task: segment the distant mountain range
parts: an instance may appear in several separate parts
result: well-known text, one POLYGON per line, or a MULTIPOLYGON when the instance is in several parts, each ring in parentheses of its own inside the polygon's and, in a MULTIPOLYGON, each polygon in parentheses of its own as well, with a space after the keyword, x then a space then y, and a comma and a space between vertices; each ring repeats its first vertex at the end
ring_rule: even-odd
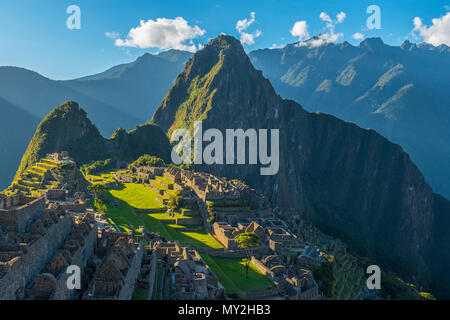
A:
POLYGON ((0 121, 0 189, 3 190, 11 181, 18 167, 18 164, 35 130, 40 121, 38 117, 16 105, 0 97, 0 108, 1 112, 0 121))
MULTIPOLYGON (((263 76, 262 72, 255 69, 238 40, 228 36, 219 36, 198 52, 188 62, 151 120, 169 133, 178 128, 192 128, 195 120, 202 120, 203 131, 212 128, 219 129, 224 136, 227 128, 280 129, 280 166, 278 174, 273 176, 260 176, 260 165, 206 165, 198 167, 203 171, 209 171, 215 175, 241 179, 268 196, 272 201, 283 208, 287 219, 293 223, 299 218, 308 220, 325 232, 342 239, 360 255, 368 257, 382 267, 393 270, 409 281, 413 281, 435 293, 439 297, 450 297, 450 281, 444 266, 450 264, 450 237, 447 231, 450 227, 450 202, 434 193, 420 172, 400 146, 392 143, 373 130, 363 129, 352 123, 346 122, 327 114, 306 112, 296 101, 283 99, 276 93, 269 80, 263 76)), ((342 75, 349 85, 352 75, 342 75)))
MULTIPOLYGON (((450 85, 448 73, 450 66, 450 49, 444 45, 437 47, 426 44, 417 45, 406 41, 399 47, 385 45, 379 37, 364 40, 359 46, 353 46, 346 42, 311 48, 307 42, 290 44, 283 48, 258 50, 248 53, 255 67, 262 70, 282 97, 294 99, 310 111, 324 112, 355 123, 364 128, 372 128, 402 147, 411 157, 435 191, 450 199, 450 99, 446 90, 450 85)), ((192 57, 192 53, 178 50, 170 50, 156 55, 146 54, 131 63, 119 65, 99 74, 68 81, 54 81, 28 70, 12 67, 0 67, 0 107, 8 116, 8 126, 13 126, 19 133, 7 141, 0 141, 0 149, 5 151, 2 158, 4 165, 0 171, 0 188, 8 185, 15 171, 14 162, 21 157, 32 134, 32 128, 54 107, 68 100, 75 100, 81 104, 103 136, 109 137, 119 126, 129 130, 150 118, 183 68, 185 62, 192 57), (24 125, 33 117, 33 125, 24 125)))
POLYGON ((437 47, 427 44, 416 45, 406 41, 398 48, 384 44, 380 38, 368 38, 355 47, 346 42, 339 44, 330 44, 318 47, 311 47, 309 41, 291 44, 281 49, 266 49, 253 51, 249 55, 254 66, 262 71, 270 80, 280 95, 300 102, 307 110, 328 113, 345 120, 353 122, 364 128, 373 128, 393 142, 400 144, 418 166, 434 190, 450 198, 450 96, 448 90, 450 86, 450 48, 445 45, 437 47))
POLYGON ((19 173, 47 153, 65 150, 80 164, 113 157, 129 161, 145 153, 169 159, 171 147, 166 134, 177 128, 191 128, 195 120, 203 120, 203 129, 216 128, 223 132, 229 128, 280 129, 280 166, 278 174, 271 176, 260 176, 260 165, 202 165, 194 167, 221 176, 241 179, 266 195, 272 202, 281 208, 287 221, 294 227, 299 221, 309 221, 321 230, 346 242, 351 250, 381 266, 382 270, 392 270, 406 280, 418 284, 421 290, 430 291, 439 298, 450 298, 450 281, 446 268, 450 263, 450 202, 432 191, 419 170, 400 146, 392 143, 378 133, 341 120, 331 115, 306 111, 295 101, 281 98, 261 71, 256 70, 237 38, 222 35, 213 40, 188 61, 154 114, 152 123, 144 124, 129 132, 124 129, 117 129, 110 139, 105 139, 87 117, 87 113, 72 101, 64 103, 48 114, 40 124, 21 161, 19 173))
MULTIPOLYGON (((98 100, 119 110, 126 112, 135 117, 144 121, 150 119, 157 107, 161 102, 168 90, 172 85, 174 81, 183 68, 185 63, 192 55, 192 53, 178 50, 170 50, 156 55, 152 55, 147 53, 140 57, 134 62, 127 64, 116 66, 102 73, 70 81, 64 81, 63 84, 75 90, 98 100)), ((96 124, 96 118, 92 118, 96 124)))

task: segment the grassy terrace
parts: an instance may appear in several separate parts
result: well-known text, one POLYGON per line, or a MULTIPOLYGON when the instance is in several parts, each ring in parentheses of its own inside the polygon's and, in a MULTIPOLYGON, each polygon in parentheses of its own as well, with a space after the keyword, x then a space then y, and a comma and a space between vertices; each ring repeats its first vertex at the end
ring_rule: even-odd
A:
POLYGON ((246 280, 244 264, 240 258, 230 258, 212 257, 206 254, 202 254, 202 257, 219 279, 219 280, 225 288, 228 295, 232 294, 236 294, 243 299, 245 292, 254 290, 263 289, 269 286, 273 286, 273 283, 267 278, 252 264, 250 266, 248 279, 246 280))
POLYGON ((121 189, 112 189, 105 192, 105 196, 110 199, 115 199, 119 202, 117 207, 107 204, 109 216, 120 229, 128 232, 132 227, 137 228, 142 225, 146 227, 149 231, 158 232, 163 236, 171 240, 177 240, 186 245, 205 248, 221 248, 222 246, 217 241, 204 231, 202 226, 188 226, 190 227, 180 226, 175 224, 175 218, 186 219, 190 219, 177 213, 173 217, 168 215, 164 212, 162 204, 156 200, 157 193, 149 187, 141 184, 125 183, 121 189), (142 209, 161 209, 161 213, 138 213, 134 212, 133 208, 142 209))
POLYGON ((116 182, 111 173, 103 173, 99 175, 96 175, 90 174, 86 176, 86 178, 90 178, 93 184, 103 184, 116 182))
POLYGON ((169 195, 174 196, 175 196, 176 192, 173 190, 168 189, 164 187, 161 183, 161 181, 167 183, 167 184, 171 184, 172 182, 169 180, 163 177, 157 176, 156 179, 151 179, 151 180, 156 187, 160 190, 162 190, 166 191, 169 195))
MULTIPOLYGON (((222 248, 221 244, 209 234, 205 232, 203 226, 181 226, 175 224, 175 218, 184 219, 191 219, 190 217, 184 216, 176 212, 174 217, 170 216, 164 212, 162 204, 156 200, 158 194, 151 188, 142 184, 126 183, 118 189, 109 189, 103 194, 110 199, 115 199, 118 203, 117 207, 107 203, 109 218, 122 230, 127 232, 132 228, 137 228, 142 225, 148 230, 154 232, 158 232, 163 236, 169 240, 178 240, 181 244, 195 248, 222 248), (132 208, 145 209, 161 209, 160 213, 136 213, 132 208)), ((237 258, 233 259, 227 258, 213 257, 206 254, 201 254, 204 260, 210 267, 217 276, 226 290, 227 294, 235 294, 242 298, 245 297, 244 293, 248 291, 262 289, 274 284, 262 274, 257 268, 252 265, 249 271, 249 279, 245 279, 245 270, 242 260, 237 258)), ((159 298, 161 279, 158 279, 153 294, 153 298, 159 298)), ((134 299, 144 299, 144 293, 138 290, 134 294, 134 299)), ((100 177, 108 177, 102 175, 100 177)), ((188 208, 183 209, 192 210, 188 208)))

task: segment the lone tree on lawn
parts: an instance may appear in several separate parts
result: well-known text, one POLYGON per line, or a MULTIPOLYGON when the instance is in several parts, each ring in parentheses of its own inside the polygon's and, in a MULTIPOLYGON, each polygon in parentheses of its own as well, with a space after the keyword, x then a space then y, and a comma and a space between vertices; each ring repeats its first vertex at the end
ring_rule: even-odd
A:
POLYGON ((97 198, 99 194, 106 190, 105 186, 104 186, 100 184, 95 184, 88 186, 88 188, 89 191, 94 193, 94 197, 97 198))
POLYGON ((250 232, 246 232, 248 233, 242 233, 238 235, 234 238, 235 242, 237 243, 239 248, 244 249, 245 249, 247 256, 247 258, 245 262, 246 274, 246 279, 248 279, 248 275, 251 259, 251 249, 260 246, 259 238, 256 233, 250 232))

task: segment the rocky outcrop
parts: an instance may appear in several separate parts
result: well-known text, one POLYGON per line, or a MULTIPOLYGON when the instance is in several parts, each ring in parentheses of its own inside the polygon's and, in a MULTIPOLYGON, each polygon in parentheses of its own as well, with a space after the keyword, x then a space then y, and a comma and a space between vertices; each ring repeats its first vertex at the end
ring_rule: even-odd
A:
MULTIPOLYGON (((224 133, 226 129, 280 129, 280 169, 278 174, 273 176, 260 176, 259 165, 214 165, 201 168, 217 175, 241 179, 265 194, 285 209, 294 208, 321 229, 345 240, 354 250, 373 259, 383 268, 392 269, 408 280, 413 280, 433 291, 436 281, 442 280, 445 275, 432 271, 435 265, 441 266, 450 261, 436 261, 428 255, 430 251, 450 252, 450 244, 433 242, 435 221, 435 196, 417 168, 400 146, 393 144, 373 130, 367 130, 325 114, 307 112, 296 102, 282 99, 275 92, 271 84, 259 71, 255 70, 238 40, 228 36, 218 36, 190 59, 154 116, 152 120, 169 133, 178 128, 191 128, 195 120, 203 120, 203 130, 215 127, 224 133)), ((442 296, 450 296, 449 289, 435 293, 442 296)), ((450 214, 444 207, 440 215, 446 217, 450 214)))

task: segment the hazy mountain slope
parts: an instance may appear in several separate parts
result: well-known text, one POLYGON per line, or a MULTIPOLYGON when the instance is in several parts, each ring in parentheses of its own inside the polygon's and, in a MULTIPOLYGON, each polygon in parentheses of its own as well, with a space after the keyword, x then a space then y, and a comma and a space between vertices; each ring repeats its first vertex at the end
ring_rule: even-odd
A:
MULTIPOLYGON (((35 72, 20 68, 12 67, 0 67, 0 96, 1 96, 34 115, 40 119, 50 112, 54 106, 59 105, 68 100, 76 100, 83 104, 94 122, 105 136, 109 136, 120 126, 130 129, 143 122, 143 120, 122 110, 116 108, 70 88, 57 81, 51 80, 42 76, 35 72)), ((11 118, 11 121, 18 121, 20 124, 20 119, 15 119, 11 118)))
POLYGON ((253 51, 249 55, 256 68, 261 69, 282 96, 301 102, 310 111, 319 111, 329 113, 367 128, 373 128, 394 142, 400 144, 419 167, 434 190, 450 197, 450 103, 448 92, 450 85, 450 49, 444 45, 437 48, 427 44, 417 45, 406 42, 400 47, 386 46, 379 37, 364 40, 357 48, 347 43, 310 48, 307 42, 289 45, 284 48, 271 50, 267 49, 253 51))
MULTIPOLYGON (((270 82, 254 68, 238 40, 228 36, 219 36, 195 54, 186 66, 154 115, 153 120, 169 133, 178 128, 192 128, 194 120, 203 119, 203 131, 215 127, 224 133, 225 129, 242 128, 266 129, 275 128, 280 129, 280 169, 278 175, 261 177, 258 165, 218 165, 201 167, 220 176, 242 179, 267 195, 284 209, 293 209, 305 219, 309 219, 322 230, 342 238, 355 250, 374 259, 383 268, 391 268, 408 280, 412 279, 439 296, 450 297, 450 285, 447 275, 438 270, 449 263, 450 243, 435 241, 441 233, 436 230, 434 194, 417 168, 400 146, 393 144, 373 130, 365 130, 329 115, 309 113, 294 101, 281 99, 275 92, 270 82), (442 259, 435 259, 438 253, 442 259)), ((444 223, 450 214, 442 204, 439 211, 440 222, 444 223)), ((449 229, 450 225, 438 226, 449 229)))
POLYGON ((170 156, 170 145, 167 137, 159 127, 153 124, 144 124, 127 133, 124 129, 118 129, 110 139, 105 139, 87 117, 87 113, 79 107, 77 102, 69 101, 52 110, 39 125, 21 161, 18 174, 47 154, 55 152, 68 151, 71 156, 80 165, 96 160, 104 160, 110 158, 131 161, 144 154, 150 154, 168 160, 170 156))
POLYGON ((102 73, 74 80, 61 82, 65 85, 114 107, 127 112, 141 119, 149 119, 152 115, 162 100, 167 91, 172 85, 178 74, 182 71, 184 64, 192 55, 190 52, 175 50, 170 50, 157 55, 145 54, 132 63, 116 66, 102 73))
POLYGON ((38 118, 17 106, 2 98, 0 98, 0 111, 1 115, 0 120, 0 191, 7 187, 13 178, 18 166, 21 157, 25 151, 28 143, 33 135, 35 128, 39 122, 38 118), (20 119, 20 121, 13 121, 10 119, 20 119))

